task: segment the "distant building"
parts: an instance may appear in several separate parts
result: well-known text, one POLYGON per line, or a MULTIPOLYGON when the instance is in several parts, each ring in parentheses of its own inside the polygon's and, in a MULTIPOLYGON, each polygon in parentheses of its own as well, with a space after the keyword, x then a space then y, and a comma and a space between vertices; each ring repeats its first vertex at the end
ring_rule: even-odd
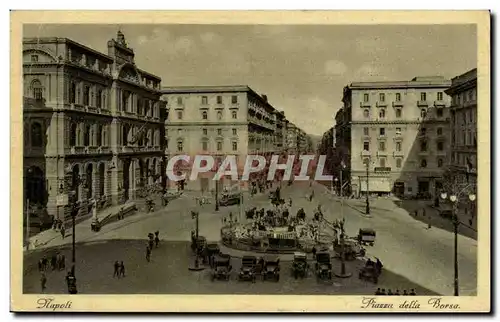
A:
MULTIPOLYGON (((170 157, 177 154, 186 154, 194 158, 196 154, 213 155, 221 162, 227 155, 236 155, 240 175, 248 154, 259 154, 268 158, 273 154, 281 151, 284 116, 269 103, 266 95, 260 95, 247 86, 182 86, 180 87, 164 87, 162 91, 163 95, 162 99, 166 101, 169 111, 169 118, 166 123, 166 134, 168 138, 168 144, 167 153, 170 157)), ((198 180, 194 182, 186 181, 186 189, 207 192, 214 190, 216 182, 212 180, 214 171, 197 176, 198 180)), ((221 186, 230 186, 236 184, 228 177, 221 180, 221 186)), ((189 171, 187 167, 181 171, 189 171)))
POLYGON ((458 182, 465 182, 476 183, 477 177, 477 69, 474 69, 452 79, 451 87, 445 92, 452 97, 450 122, 451 134, 451 144, 450 169, 453 176, 456 176, 458 182))
POLYGON ((65 38, 23 38, 23 68, 24 96, 23 109, 24 131, 24 200, 46 208, 49 214, 62 220, 69 215, 70 208, 66 205, 78 201, 82 203, 81 213, 86 215, 88 199, 93 198, 98 199, 98 207, 107 207, 135 197, 141 187, 153 184, 161 174, 161 162, 163 151, 160 145, 160 130, 164 123, 160 118, 160 78, 137 67, 134 60, 134 51, 128 46, 122 33, 118 31, 117 38, 109 41, 107 55, 65 38))
POLYGON ((450 143, 449 134, 449 113, 450 99, 444 92, 450 85, 450 81, 440 77, 417 77, 409 81, 383 82, 361 82, 353 83, 345 87, 343 97, 344 105, 337 121, 337 146, 345 149, 346 167, 349 171, 350 189, 355 196, 369 193, 384 194, 434 196, 441 191, 443 173, 447 162, 447 147, 450 143))

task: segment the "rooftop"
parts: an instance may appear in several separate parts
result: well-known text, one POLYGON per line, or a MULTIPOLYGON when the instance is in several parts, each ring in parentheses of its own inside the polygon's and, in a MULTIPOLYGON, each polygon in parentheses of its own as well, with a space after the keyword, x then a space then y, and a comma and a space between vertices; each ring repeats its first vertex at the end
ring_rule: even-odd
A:
POLYGON ((353 82, 347 87, 352 90, 355 89, 388 89, 397 88, 401 89, 408 88, 426 88, 441 87, 446 88, 451 85, 451 81, 446 79, 441 76, 422 76, 418 77, 414 77, 411 81, 390 81, 368 82, 353 82))
POLYGON ((35 44, 64 43, 76 46, 88 52, 90 52, 109 62, 113 62, 113 58, 101 52, 86 46, 82 44, 68 38, 54 37, 33 37, 29 38, 23 38, 23 44, 35 44))

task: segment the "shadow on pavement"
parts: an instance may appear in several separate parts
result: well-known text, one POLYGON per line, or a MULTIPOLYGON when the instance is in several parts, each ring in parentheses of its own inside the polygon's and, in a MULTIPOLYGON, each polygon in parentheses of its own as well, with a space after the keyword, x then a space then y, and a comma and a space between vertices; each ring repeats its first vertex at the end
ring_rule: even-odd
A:
MULTIPOLYGON (((79 294, 272 294, 317 295, 323 294, 340 295, 372 295, 378 287, 392 290, 415 289, 418 295, 435 295, 436 293, 388 270, 384 270, 377 285, 358 278, 358 270, 364 264, 359 260, 347 262, 346 269, 352 273, 352 277, 345 279, 334 278, 330 281, 317 281, 312 271, 309 271, 307 278, 294 280, 291 270, 291 262, 281 262, 281 277, 279 282, 259 280, 255 283, 238 281, 237 277, 240 267, 240 259, 232 258, 233 273, 229 281, 211 281, 210 268, 199 272, 192 272, 187 269, 193 263, 189 242, 173 242, 161 241, 159 248, 153 250, 151 262, 147 262, 145 256, 146 240, 106 240, 96 242, 76 244, 76 275, 79 294), (126 277, 120 279, 113 277, 113 265, 115 261, 124 261, 126 277)), ((40 275, 37 264, 39 259, 58 251, 65 255, 67 270, 71 265, 71 244, 63 247, 46 249, 26 254, 24 258, 23 275, 23 293, 28 294, 40 294, 40 275)), ((64 278, 66 271, 47 271, 47 294, 63 294, 67 292, 64 278)), ((333 259, 333 272, 340 271, 340 262, 333 259)), ((314 262, 310 261, 312 267, 314 262)))

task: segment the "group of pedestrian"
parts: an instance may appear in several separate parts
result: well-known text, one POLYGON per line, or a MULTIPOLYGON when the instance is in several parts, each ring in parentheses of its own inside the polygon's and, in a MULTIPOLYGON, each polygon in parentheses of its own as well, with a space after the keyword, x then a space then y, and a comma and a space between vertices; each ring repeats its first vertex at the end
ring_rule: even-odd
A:
POLYGON ((409 292, 405 289, 404 288, 402 295, 399 290, 399 289, 393 292, 390 288, 389 290, 388 288, 387 293, 385 288, 378 288, 375 293, 375 295, 396 295, 411 296, 415 296, 416 294, 415 290, 413 289, 409 290, 411 291, 409 292))
POLYGON ((148 244, 146 250, 146 259, 149 263, 150 262, 152 250, 154 247, 158 248, 159 246, 160 239, 159 238, 159 231, 156 231, 156 232, 148 234, 148 244))
POLYGON ((50 260, 45 256, 44 256, 39 260, 38 264, 38 268, 39 272, 44 272, 48 270, 48 269, 52 269, 52 271, 57 270, 64 270, 65 268, 65 255, 58 252, 51 255, 50 260))
POLYGON ((54 271, 56 270, 60 271, 66 269, 66 265, 65 255, 59 252, 51 254, 50 259, 44 256, 38 261, 38 270, 40 273, 40 282, 42 294, 46 289, 47 281, 47 277, 46 272, 50 270, 54 271))
POLYGON ((116 278, 125 277, 125 269, 124 262, 122 261, 115 261, 114 266, 114 272, 113 277, 118 277, 116 278))

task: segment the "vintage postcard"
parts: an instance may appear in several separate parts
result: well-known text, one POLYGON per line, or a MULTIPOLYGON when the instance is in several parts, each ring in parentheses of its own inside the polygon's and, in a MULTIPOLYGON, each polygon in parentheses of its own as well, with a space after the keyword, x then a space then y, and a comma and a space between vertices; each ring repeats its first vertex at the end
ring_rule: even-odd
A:
POLYGON ((362 11, 244 12, 19 11, 11 13, 11 172, 11 307, 12 311, 65 312, 490 312, 490 14, 486 11, 362 11))

